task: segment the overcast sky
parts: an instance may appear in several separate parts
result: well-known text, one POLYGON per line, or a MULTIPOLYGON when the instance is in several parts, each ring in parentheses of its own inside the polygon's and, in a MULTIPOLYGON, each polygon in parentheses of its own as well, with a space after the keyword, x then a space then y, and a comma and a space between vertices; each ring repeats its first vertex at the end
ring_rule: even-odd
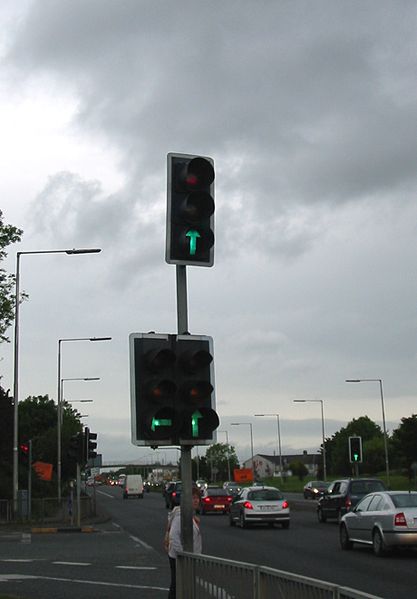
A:
MULTIPOLYGON (((14 272, 16 252, 81 247, 101 247, 101 254, 78 256, 22 256, 21 286, 31 297, 21 308, 20 367, 20 397, 48 394, 56 400, 58 338, 112 336, 111 343, 62 343, 62 377, 102 377, 98 382, 65 382, 66 399, 92 398, 84 422, 99 433, 99 449, 107 460, 150 456, 152 450, 131 445, 128 336, 132 332, 176 332, 175 266, 165 264, 166 153, 179 152, 212 156, 216 167, 216 240, 214 268, 188 267, 189 332, 212 335, 215 343, 216 393, 221 427, 243 460, 250 456, 249 426, 231 427, 230 422, 253 422, 254 452, 273 453, 277 445, 276 418, 254 418, 255 413, 280 413, 283 452, 317 451, 321 440, 320 403, 293 404, 293 398, 323 399, 328 436, 354 418, 367 415, 381 425, 381 403, 378 383, 345 384, 345 378, 383 378, 388 431, 416 411, 417 309, 416 247, 417 219, 417 61, 416 44, 417 4, 412 0, 393 1, 175 0, 4 0, 0 6, 2 33, 0 48, 1 207, 6 222, 24 229, 22 244, 10 247, 6 268, 14 272)), ((12 389, 12 343, 0 347, 2 384, 12 389)), ((161 450, 162 457, 175 457, 175 450, 161 450)))

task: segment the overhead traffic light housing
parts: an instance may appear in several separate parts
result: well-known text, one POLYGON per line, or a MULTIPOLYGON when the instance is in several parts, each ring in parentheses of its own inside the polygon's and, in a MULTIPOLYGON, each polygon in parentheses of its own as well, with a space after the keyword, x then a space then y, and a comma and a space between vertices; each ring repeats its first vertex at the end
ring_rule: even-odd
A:
POLYGON ((130 334, 131 379, 132 442, 137 445, 159 446, 178 445, 204 445, 214 442, 214 432, 220 423, 215 408, 214 374, 212 338, 204 336, 157 334, 130 334))
POLYGON ((351 463, 362 463, 363 459, 362 452, 362 438, 359 436, 349 436, 349 459, 351 463))
POLYGON ((214 181, 215 177, 214 162, 212 158, 192 155, 168 153, 167 215, 166 238, 166 263, 181 265, 213 266, 214 260, 214 214, 215 210, 214 193, 214 181))

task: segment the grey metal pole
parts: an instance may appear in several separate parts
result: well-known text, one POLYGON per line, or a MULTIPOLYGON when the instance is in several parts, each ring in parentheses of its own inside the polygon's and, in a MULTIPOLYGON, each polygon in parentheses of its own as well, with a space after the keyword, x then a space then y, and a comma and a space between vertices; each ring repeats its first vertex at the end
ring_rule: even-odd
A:
POLYGON ((81 492, 81 478, 80 469, 80 465, 77 461, 76 472, 76 483, 77 487, 76 491, 77 497, 77 526, 80 527, 81 525, 81 502, 80 498, 81 492))
POLYGON ((384 401, 383 390, 382 379, 378 379, 380 387, 380 391, 382 411, 383 425, 384 440, 385 462, 386 468, 387 486, 389 489, 390 483, 390 477, 389 464, 388 449, 387 432, 386 427, 385 412, 384 401))
MULTIPOLYGON (((181 453, 181 475, 183 490, 181 496, 181 529, 184 551, 193 552, 193 525, 192 502, 192 477, 191 446, 186 446, 182 445, 180 449, 181 453)), ((176 272, 177 302, 177 322, 178 334, 184 334, 188 333, 188 316, 186 265, 176 265, 176 272)))
POLYGON ((58 339, 58 362, 57 395, 57 474, 58 496, 58 506, 61 507, 61 471, 62 457, 61 452, 62 448, 61 433, 62 418, 61 414, 62 410, 62 397, 61 368, 61 345, 62 339, 58 339))
POLYGON ((323 453, 323 476, 325 483, 327 480, 327 472, 326 455, 325 442, 325 438, 324 411, 323 400, 319 400, 321 405, 322 430, 323 453))
POLYGON ((32 496, 32 441, 30 438, 28 445, 29 445, 28 460, 28 520, 31 520, 31 516, 32 496))
POLYGON ((13 435, 13 514, 16 518, 18 508, 17 504, 18 490, 18 405, 19 393, 18 389, 19 377, 19 308, 20 286, 20 260, 21 252, 17 252, 16 261, 15 286, 15 311, 14 334, 14 369, 13 392, 14 412, 13 435))
POLYGON ((282 471, 283 473, 282 456, 281 440, 280 427, 280 421, 279 414, 276 414, 277 420, 278 444, 279 442, 279 451, 280 471, 280 478, 282 484, 283 482, 283 476, 282 471))

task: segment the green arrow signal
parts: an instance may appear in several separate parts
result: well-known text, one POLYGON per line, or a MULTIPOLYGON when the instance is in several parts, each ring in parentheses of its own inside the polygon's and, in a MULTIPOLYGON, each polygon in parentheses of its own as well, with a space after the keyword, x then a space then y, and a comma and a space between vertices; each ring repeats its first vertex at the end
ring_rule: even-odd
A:
POLYGON ((199 425, 198 420, 203 417, 202 416, 201 412, 197 410, 197 411, 193 413, 191 418, 192 432, 192 437, 196 438, 199 434, 199 425))
POLYGON ((198 231, 194 230, 189 230, 186 234, 186 235, 190 240, 190 255, 193 255, 192 256, 196 254, 197 246, 197 238, 200 238, 201 236, 198 231))
POLYGON ((160 419, 154 418, 152 419, 151 430, 154 431, 155 431, 157 427, 168 426, 172 426, 172 420, 170 419, 160 419))

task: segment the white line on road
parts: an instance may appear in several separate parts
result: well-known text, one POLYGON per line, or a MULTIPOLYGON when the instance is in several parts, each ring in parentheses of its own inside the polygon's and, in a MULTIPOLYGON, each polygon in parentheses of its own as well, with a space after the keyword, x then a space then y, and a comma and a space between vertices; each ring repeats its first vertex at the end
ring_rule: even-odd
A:
POLYGON ((151 586, 128 584, 97 581, 77 579, 63 578, 43 576, 31 576, 20 574, 0 574, 0 583, 9 580, 18 580, 33 579, 75 583, 92 585, 113 587, 122 588, 128 588, 148 590, 156 590, 165 592, 169 590, 168 587, 151 586))
POLYGON ((137 543, 143 547, 149 550, 151 550, 154 548, 147 544, 143 541, 134 536, 130 535, 130 537, 133 541, 137 543))
POLYGON ((11 558, 9 559, 1 559, 0 561, 5 562, 23 563, 27 563, 35 561, 34 559, 15 559, 11 558))
POLYGON ((76 562, 58 561, 54 561, 51 563, 59 565, 82 566, 89 566, 92 564, 90 563, 76 562))
POLYGON ((112 499, 114 499, 116 498, 112 495, 103 491, 101 491, 97 490, 96 492, 112 499))
POLYGON ((137 566, 139 567, 133 566, 116 566, 114 567, 118 569, 135 570, 155 570, 158 568, 154 567, 143 567, 137 566))

